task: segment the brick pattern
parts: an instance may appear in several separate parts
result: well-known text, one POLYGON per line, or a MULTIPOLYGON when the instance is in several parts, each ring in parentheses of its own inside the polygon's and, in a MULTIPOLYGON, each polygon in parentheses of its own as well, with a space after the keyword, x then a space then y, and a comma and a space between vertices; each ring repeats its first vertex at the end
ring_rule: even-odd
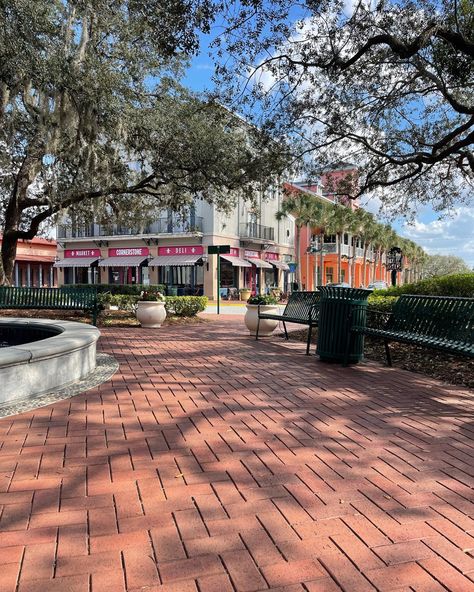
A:
POLYGON ((214 592, 303 592, 474 591, 474 442, 472 393, 399 370, 369 364, 349 369, 323 364, 303 354, 304 345, 273 340, 256 342, 246 336, 240 318, 222 317, 206 324, 150 330, 102 330, 101 347, 120 361, 120 371, 111 381, 69 400, 0 421, 0 592, 56 591, 85 592, 214 592))

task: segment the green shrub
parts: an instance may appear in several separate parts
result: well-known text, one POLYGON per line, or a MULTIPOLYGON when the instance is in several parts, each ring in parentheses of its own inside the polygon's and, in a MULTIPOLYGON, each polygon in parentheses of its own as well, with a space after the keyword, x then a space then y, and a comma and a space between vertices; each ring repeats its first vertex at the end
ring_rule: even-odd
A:
POLYGON ((387 290, 379 291, 375 294, 371 294, 368 299, 367 324, 368 326, 376 328, 381 328, 385 326, 385 324, 389 317, 389 313, 391 313, 393 305, 397 301, 398 297, 396 296, 386 295, 387 290), (381 313, 379 312, 386 313, 381 315, 372 313, 381 313), (382 295, 378 293, 382 291, 382 295))
POLYGON ((374 290, 373 295, 384 295, 397 296, 401 294, 415 294, 445 296, 470 297, 474 297, 474 273, 465 273, 461 274, 455 274, 430 278, 415 283, 392 287, 385 290, 374 290))
POLYGON ((373 294, 368 297, 368 306, 370 310, 375 310, 385 312, 391 312, 393 305, 398 298, 397 296, 373 294))
POLYGON ((134 295, 139 296, 142 291, 149 290, 165 293, 165 286, 160 284, 156 285, 130 284, 74 284, 62 286, 65 288, 87 288, 96 289, 98 293, 108 292, 113 295, 117 294, 122 295, 134 295))
POLYGON ((207 305, 208 299, 207 297, 199 296, 167 296, 166 298, 165 307, 168 314, 185 317, 191 317, 196 315, 200 312, 204 311, 207 305))
POLYGON ((136 304, 139 299, 139 295, 125 294, 113 294, 106 292, 98 294, 99 302, 104 305, 117 306, 119 310, 134 311, 136 307, 136 304))
POLYGON ((248 304, 257 305, 273 305, 278 303, 278 299, 275 296, 271 295, 258 295, 254 296, 251 296, 247 301, 248 304))

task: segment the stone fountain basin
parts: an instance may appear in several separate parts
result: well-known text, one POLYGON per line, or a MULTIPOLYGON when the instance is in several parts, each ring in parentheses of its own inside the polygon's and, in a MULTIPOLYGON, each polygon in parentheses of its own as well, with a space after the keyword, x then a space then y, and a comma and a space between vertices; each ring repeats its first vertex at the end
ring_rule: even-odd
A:
POLYGON ((76 322, 41 319, 13 318, 0 318, 0 326, 17 331, 44 330, 49 336, 43 339, 20 345, 0 348, 0 405, 37 396, 71 384, 85 377, 96 368, 96 345, 101 333, 96 327, 76 322))

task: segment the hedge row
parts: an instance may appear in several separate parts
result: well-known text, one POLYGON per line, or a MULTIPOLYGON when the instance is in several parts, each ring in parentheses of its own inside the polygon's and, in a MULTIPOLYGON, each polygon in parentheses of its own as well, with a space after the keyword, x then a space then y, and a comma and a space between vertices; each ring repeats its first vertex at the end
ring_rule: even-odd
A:
POLYGON ((208 302, 208 298, 203 296, 167 296, 166 298, 165 307, 168 313, 177 316, 188 317, 192 317, 205 310, 208 302))
POLYGON ((386 290, 375 290, 373 294, 379 296, 398 296, 402 294, 417 294, 428 295, 445 296, 474 297, 474 273, 465 273, 461 274, 455 274, 430 278, 414 283, 391 287, 386 290))
MULTIPOLYGON (((200 296, 167 296, 165 300, 165 307, 169 315, 185 317, 190 317, 194 316, 198 313, 204 311, 207 305, 208 298, 200 296)), ((100 302, 105 305, 116 306, 121 310, 134 312, 136 308, 139 299, 139 295, 127 294, 113 294, 105 292, 99 295, 100 302)))
POLYGON ((98 294, 105 293, 109 293, 115 295, 132 295, 139 296, 142 291, 149 290, 159 291, 165 294, 165 285, 160 284, 156 285, 130 284, 68 284, 63 288, 90 288, 96 289, 98 294))
POLYGON ((465 297, 474 297, 474 273, 466 274, 455 274, 426 279, 416 283, 393 287, 386 290, 376 290, 368 297, 368 311, 374 311, 391 312, 394 303, 401 294, 414 294, 444 296, 465 297))

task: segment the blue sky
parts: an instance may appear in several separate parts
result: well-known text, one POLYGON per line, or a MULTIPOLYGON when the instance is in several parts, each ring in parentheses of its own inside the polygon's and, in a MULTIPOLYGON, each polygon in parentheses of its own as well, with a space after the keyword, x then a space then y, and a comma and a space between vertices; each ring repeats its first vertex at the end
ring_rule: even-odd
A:
MULTIPOLYGON (((474 196, 470 196, 468 205, 464 205, 457 207, 440 219, 438 213, 433 211, 428 207, 423 208, 411 224, 407 224, 403 218, 390 221, 395 230, 401 235, 411 239, 424 248, 430 254, 455 255, 463 258, 470 267, 474 270, 474 196)), ((201 36, 201 52, 193 58, 191 65, 186 72, 183 84, 196 91, 212 90, 213 86, 212 80, 213 70, 212 60, 209 56, 209 43, 215 33, 201 36)), ((364 207, 376 214, 379 212, 380 204, 376 198, 364 202, 364 207)))

